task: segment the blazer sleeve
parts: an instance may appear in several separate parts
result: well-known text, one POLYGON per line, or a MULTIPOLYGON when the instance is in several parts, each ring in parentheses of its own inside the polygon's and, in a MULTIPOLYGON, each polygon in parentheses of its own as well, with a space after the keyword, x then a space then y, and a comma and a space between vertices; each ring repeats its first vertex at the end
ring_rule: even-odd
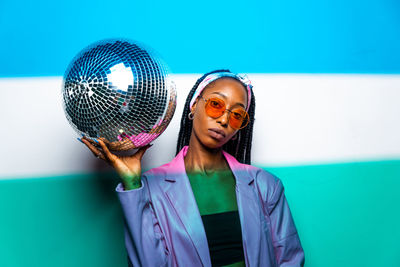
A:
POLYGON ((124 215, 125 243, 128 255, 129 265, 138 266, 166 266, 169 258, 169 254, 164 237, 161 230, 159 223, 155 215, 153 207, 150 198, 148 183, 146 177, 142 177, 142 186, 136 189, 124 191, 123 185, 121 183, 117 186, 116 191, 121 204, 124 215))
POLYGON ((272 238, 276 259, 279 266, 303 266, 305 260, 304 253, 287 201, 284 192, 284 188, 281 181, 277 178, 266 172, 264 172, 265 175, 269 175, 273 177, 272 182, 267 186, 269 189, 267 195, 265 196, 266 202, 264 205, 267 211, 269 219, 272 238))

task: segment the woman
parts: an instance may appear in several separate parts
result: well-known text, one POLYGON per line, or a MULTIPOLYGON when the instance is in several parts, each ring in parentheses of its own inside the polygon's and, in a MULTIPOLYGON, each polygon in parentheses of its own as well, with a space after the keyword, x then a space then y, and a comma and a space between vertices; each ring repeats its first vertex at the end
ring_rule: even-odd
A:
POLYGON ((250 83, 225 69, 208 73, 201 77, 189 93, 182 116, 176 156, 171 162, 141 174, 141 159, 149 145, 140 149, 132 156, 124 157, 113 155, 107 147, 107 141, 101 138, 98 141, 100 148, 84 138, 82 140, 96 156, 110 163, 123 179, 116 189, 125 215, 125 234, 126 246, 130 263, 135 266, 302 266, 304 262, 304 253, 279 179, 262 169, 250 165, 251 142, 254 118, 255 100, 250 83))

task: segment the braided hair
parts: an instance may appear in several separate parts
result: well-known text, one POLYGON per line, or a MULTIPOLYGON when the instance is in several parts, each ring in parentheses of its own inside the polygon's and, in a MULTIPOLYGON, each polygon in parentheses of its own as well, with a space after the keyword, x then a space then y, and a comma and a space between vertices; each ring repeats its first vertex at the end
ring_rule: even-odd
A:
MULTIPOLYGON (((240 162, 246 164, 251 164, 251 150, 253 130, 255 111, 255 100, 252 88, 251 91, 251 100, 250 105, 248 109, 249 119, 248 125, 244 128, 239 130, 237 134, 239 136, 234 140, 230 140, 225 144, 223 145, 222 149, 227 152, 233 156, 240 162)), ((189 93, 186 100, 182 115, 179 134, 178 138, 176 154, 178 154, 184 146, 188 145, 192 131, 193 121, 188 119, 188 115, 190 111, 190 102, 197 88, 202 81, 210 74, 221 72, 231 72, 228 70, 216 70, 205 74, 200 78, 197 81, 189 93)))

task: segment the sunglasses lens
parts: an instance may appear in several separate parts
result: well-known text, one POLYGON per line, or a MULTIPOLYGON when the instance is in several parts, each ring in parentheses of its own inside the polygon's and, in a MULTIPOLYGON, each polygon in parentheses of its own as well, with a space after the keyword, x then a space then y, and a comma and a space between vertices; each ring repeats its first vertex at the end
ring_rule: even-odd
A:
POLYGON ((210 117, 217 118, 223 115, 223 114, 225 110, 225 103, 223 100, 216 98, 211 98, 207 101, 206 108, 206 112, 210 117))
POLYGON ((236 129, 240 129, 245 127, 247 125, 248 121, 248 115, 246 111, 242 109, 236 109, 231 112, 229 122, 232 128, 236 129))

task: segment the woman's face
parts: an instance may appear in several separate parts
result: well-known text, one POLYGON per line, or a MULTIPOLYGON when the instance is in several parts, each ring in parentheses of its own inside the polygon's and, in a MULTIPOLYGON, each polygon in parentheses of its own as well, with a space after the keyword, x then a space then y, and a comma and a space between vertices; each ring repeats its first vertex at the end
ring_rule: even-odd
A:
MULTIPOLYGON (((232 128, 229 123, 229 112, 227 111, 221 116, 217 118, 213 118, 207 115, 205 111, 205 101, 200 97, 198 97, 191 110, 194 115, 192 133, 191 138, 194 138, 205 146, 212 149, 221 147, 231 139, 238 131, 232 128)), ((243 85, 238 81, 232 78, 221 78, 211 83, 203 90, 202 94, 203 98, 207 100, 211 97, 217 97, 223 100, 226 105, 226 109, 233 110, 231 109, 241 107, 246 109, 247 103, 247 92, 243 85)))

